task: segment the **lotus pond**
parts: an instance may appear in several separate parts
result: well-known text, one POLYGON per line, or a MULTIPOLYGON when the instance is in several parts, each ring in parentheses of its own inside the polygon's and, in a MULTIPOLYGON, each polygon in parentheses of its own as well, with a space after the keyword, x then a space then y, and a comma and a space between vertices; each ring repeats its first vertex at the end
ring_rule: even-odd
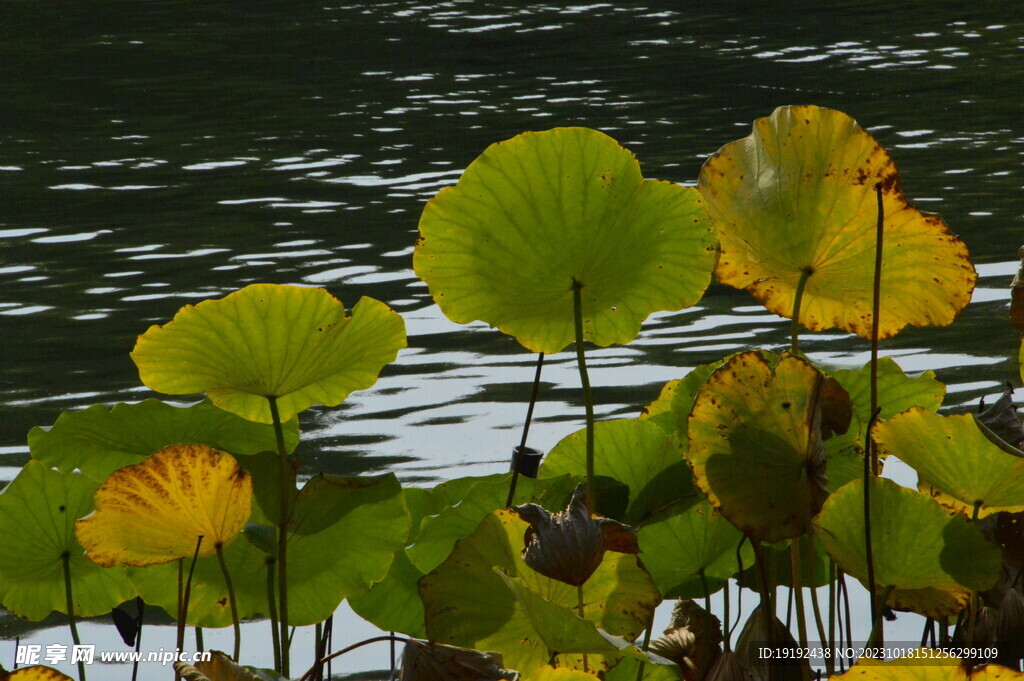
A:
MULTIPOLYGON (((1017 508, 1015 448, 958 413, 999 397, 1004 380, 1018 381, 1018 336, 1005 317, 1019 236, 1006 192, 979 199, 964 187, 1008 187, 1016 168, 1013 127, 956 141, 948 131, 885 127, 914 117, 820 91, 814 101, 855 113, 895 158, 912 204, 940 211, 960 243, 938 221, 907 208, 889 156, 841 113, 790 107, 758 122, 750 140, 704 159, 793 96, 736 103, 707 83, 704 92, 733 104, 727 122, 650 146, 652 131, 674 125, 675 115, 630 126, 660 100, 623 105, 623 114, 555 119, 549 84, 541 101, 494 127, 458 124, 468 134, 438 172, 413 172, 419 145, 368 148, 366 137, 403 133, 356 111, 352 159, 334 142, 295 157, 206 156, 175 171, 215 178, 176 186, 158 156, 83 164, 70 157, 96 151, 26 130, 12 141, 53 143, 46 162, 9 161, 16 186, 68 197, 75 229, 53 227, 41 212, 11 221, 6 354, 12 487, 4 494, 12 523, 22 529, 48 514, 33 511, 34 498, 52 499, 55 554, 31 559, 46 528, 6 532, 27 542, 8 571, 4 605, 29 621, 66 609, 70 587, 78 615, 100 614, 137 593, 170 613, 179 612, 179 574, 198 551, 186 618, 203 627, 208 645, 233 652, 232 619, 273 615, 242 627, 241 660, 264 667, 289 665, 280 634, 302 624, 289 671, 298 678, 311 660, 312 638, 341 599, 386 630, 504 653, 504 664, 532 676, 672 674, 640 650, 656 602, 717 592, 711 611, 757 627, 751 604, 773 598, 795 637, 816 642, 848 629, 834 598, 846 573, 860 641, 886 605, 930 615, 937 640, 962 611, 961 634, 979 637, 1009 591, 995 584, 1013 563, 1012 527, 1003 528, 1001 552, 975 528, 1017 508), (449 478, 501 472, 520 433, 537 355, 545 352, 539 401, 528 444, 549 450, 538 481, 519 476, 515 500, 558 510, 494 511, 508 505, 509 477, 437 484, 449 478), (560 555, 555 526, 598 538, 583 575, 543 567, 543 556, 560 555), (880 316, 871 313, 877 208, 888 219, 880 316), (580 127, 518 137, 469 162, 493 142, 567 123, 599 127, 639 157, 639 166, 612 138, 580 127), (969 143, 991 168, 933 167, 969 143), (721 599, 739 557, 746 567, 744 605, 721 599), (166 206, 148 240, 132 227, 142 206, 166 206), (142 468, 120 468, 183 440, 233 452, 234 460, 195 445, 166 451, 142 468), (862 552, 866 502, 880 536, 870 560, 862 552), (872 334, 883 338, 876 392, 866 367, 872 334), (193 185, 215 199, 213 214, 189 212, 193 185), (758 179, 771 178, 803 189, 794 197, 765 193, 758 179), (17 589, 17 572, 52 578, 28 597, 17 589), (127 496, 171 500, 148 514, 123 503, 127 496), (347 306, 312 288, 244 287, 251 281, 324 286, 347 306), (944 463, 931 456, 946 440, 970 454, 944 463), (902 486, 877 481, 863 465, 874 457, 902 486), (640 529, 636 536, 591 518, 586 507, 640 529), (105 208, 106 225, 82 212, 90 201, 105 208), (528 520, 536 550, 519 557, 528 520), (91 181, 38 182, 43 172, 91 181), (87 368, 73 368, 84 347, 96 356, 87 368), (876 582, 876 604, 853 584, 876 582), (787 608, 789 592, 817 602, 787 608), (289 484, 293 448, 301 492, 289 484), (885 292, 887 272, 906 288, 885 292), (144 196, 134 207, 108 196, 144 196), (204 391, 212 401, 185 410, 204 391)), ((935 17, 943 36, 969 43, 984 28, 993 61, 1015 41, 996 23, 975 26, 935 17)), ((709 637, 719 626, 690 604, 687 658, 700 671, 711 667, 709 637)), ((454 36, 478 19, 394 8, 375 18, 397 29, 435 16, 454 36)), ((732 55, 723 39, 716 60, 760 60, 788 70, 788 51, 732 55)), ((574 26, 619 24, 598 7, 558 16, 574 26)), ((65 617, 54 616, 31 640, 70 642, 65 617)), ((432 79, 386 74, 413 103, 432 79)), ((677 15, 636 14, 658 36, 680 28, 677 15)), ((900 614, 896 628, 897 640, 919 638, 924 619, 900 614)), ((334 631, 334 650, 361 639, 350 615, 334 631)), ((782 638, 737 628, 723 648, 782 638)), ((941 66, 900 49, 897 72, 941 66)), ((334 669, 380 668, 386 645, 375 652, 334 669)), ((86 641, 93 632, 115 647, 111 625, 78 623, 86 641)), ((209 155, 239 134, 211 128, 209 155)), ((871 72, 848 56, 845 68, 867 83, 871 72)), ((269 123, 252 112, 253 129, 272 139, 269 123)), ((422 118, 446 121, 428 96, 422 118)), ((828 43, 821 53, 840 62, 846 48, 828 43)), ((124 143, 146 146, 153 135, 129 133, 124 143)), ((703 25, 725 29, 728 17, 710 15, 703 25)), ((500 25, 481 32, 490 39, 514 30, 500 25)), ((644 56, 665 54, 626 40, 644 56)))

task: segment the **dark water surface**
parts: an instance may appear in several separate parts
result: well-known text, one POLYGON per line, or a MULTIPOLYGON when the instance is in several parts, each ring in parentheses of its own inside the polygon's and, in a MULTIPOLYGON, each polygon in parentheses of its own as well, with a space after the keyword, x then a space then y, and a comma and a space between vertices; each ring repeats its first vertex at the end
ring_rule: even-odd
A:
MULTIPOLYGON (((780 105, 811 103, 853 114, 893 154, 910 201, 941 216, 967 243, 981 275, 972 304, 949 329, 908 329, 882 347, 908 371, 934 370, 949 386, 948 404, 962 409, 1018 374, 1009 357, 1019 341, 1004 321, 1022 230, 1024 27, 1013 10, 926 7, 897 13, 890 3, 850 3, 842 10, 802 2, 781 8, 758 3, 507 4, 469 1, 344 3, 33 2, 9 0, 0 9, 0 345, 0 456, 7 467, 22 465, 28 428, 51 424, 63 410, 148 397, 128 355, 138 334, 170 319, 179 307, 259 282, 324 286, 350 306, 364 294, 385 301, 406 317, 410 344, 372 390, 355 394, 341 408, 304 413, 303 472, 396 472, 406 483, 501 471, 517 437, 534 361, 511 340, 480 324, 462 328, 444 318, 410 268, 421 206, 490 144, 526 131, 581 124, 609 133, 637 155, 646 176, 693 185, 703 160, 780 105)), ((743 292, 715 284, 697 308, 653 317, 633 344, 591 352, 599 416, 634 415, 669 380, 698 365, 752 344, 782 350, 789 328, 743 292)), ((583 423, 574 358, 566 351, 549 359, 531 444, 546 449, 583 423)), ((805 335, 802 346, 816 360, 852 367, 867 361, 866 343, 835 332, 805 335)))

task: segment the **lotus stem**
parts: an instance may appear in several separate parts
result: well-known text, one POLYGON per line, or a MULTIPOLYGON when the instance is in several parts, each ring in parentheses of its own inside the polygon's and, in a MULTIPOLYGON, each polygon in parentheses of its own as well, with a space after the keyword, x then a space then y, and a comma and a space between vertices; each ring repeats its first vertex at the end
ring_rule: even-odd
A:
MULTIPOLYGON (((831 642, 830 637, 827 637, 817 594, 817 589, 813 585, 809 588, 811 599, 812 609, 819 638, 822 646, 827 646, 831 648, 831 642)), ((827 674, 831 676, 834 670, 831 657, 826 657, 825 662, 827 674)))
MULTIPOLYGON (((873 288, 871 345, 870 380, 870 391, 871 413, 875 414, 878 409, 878 387, 877 375, 880 311, 880 296, 883 254, 882 250, 884 226, 884 208, 881 183, 875 184, 878 211, 876 229, 876 248, 874 270, 873 288)), ((872 470, 877 470, 878 465, 876 449, 871 446, 870 434, 867 443, 872 455, 872 470)))
MULTIPOLYGON (((876 408, 872 413, 868 423, 868 435, 866 446, 863 476, 863 503, 865 542, 865 554, 866 558, 871 620, 874 621, 877 614, 876 593, 876 587, 873 557, 873 542, 871 530, 870 491, 870 482, 874 475, 876 469, 873 465, 874 454, 873 447, 873 441, 870 434, 879 412, 876 408)), ((848 631, 848 636, 852 633, 848 631)))
POLYGON ((587 485, 590 496, 592 509, 597 509, 598 505, 594 468, 594 413, 593 398, 585 361, 582 310, 582 284, 573 278, 574 323, 575 329, 575 344, 577 359, 586 411, 586 467, 587 485))
POLYGON ((280 634, 278 627, 278 623, 276 603, 274 562, 274 558, 268 556, 266 560, 267 572, 267 591, 268 613, 271 625, 272 641, 274 661, 274 668, 279 670, 281 662, 281 657, 280 634))
MULTIPOLYGON (((652 610, 650 619, 644 633, 644 637, 641 649, 645 652, 648 652, 654 621, 654 611, 652 610)), ((644 661, 640 661, 637 670, 636 681, 642 681, 644 668, 646 663, 644 661)))
MULTIPOLYGON (((525 452, 529 430, 532 420, 539 389, 540 380, 544 357, 544 353, 538 353, 537 362, 530 400, 524 424, 520 445, 519 452, 525 452)), ((519 474, 519 466, 514 464, 509 492, 505 506, 510 507, 513 503, 515 491, 519 474)))
MULTIPOLYGON (((577 585, 578 607, 578 614, 581 619, 585 619, 584 603, 583 584, 577 585)), ((588 657, 585 652, 583 655, 583 668, 584 672, 589 672, 588 657)))
POLYGON ((849 598, 849 593, 845 578, 845 572, 840 569, 838 572, 838 579, 840 588, 842 595, 844 607, 847 643, 851 648, 853 644, 852 635, 852 619, 849 598))
MULTIPOLYGON (((67 612, 72 639, 75 646, 80 646, 81 642, 77 629, 70 570, 70 552, 64 551, 61 555, 62 559, 67 612)), ((78 660, 78 666, 80 681, 86 681, 85 667, 83 660, 78 660)))
POLYGON ((799 320, 803 294, 808 278, 813 273, 813 269, 809 266, 801 270, 801 274, 796 287, 791 324, 791 351, 795 354, 799 351, 798 343, 799 331, 800 327, 799 320))
POLYGON ((285 677, 289 677, 289 643, 288 632, 289 626, 287 588, 287 528, 290 512, 288 501, 289 494, 294 488, 291 469, 285 444, 282 424, 275 396, 267 396, 274 429, 280 462, 279 485, 280 496, 278 520, 278 542, 277 571, 280 609, 279 618, 281 645, 281 665, 278 671, 285 677))
POLYGON ((198 627, 194 627, 195 638, 196 642, 197 652, 203 652, 205 649, 203 633, 203 628, 196 626, 198 627))
POLYGON ((141 640, 143 629, 144 602, 142 598, 137 596, 136 603, 138 612, 137 619, 137 630, 135 648, 136 658, 133 662, 132 673, 132 677, 131 681, 137 681, 138 668, 140 657, 138 654, 141 649, 141 640))
POLYGON ((187 579, 185 580, 183 594, 182 589, 183 558, 179 558, 179 611, 178 616, 177 647, 179 651, 183 649, 184 645, 184 637, 191 590, 191 584, 195 566, 204 536, 198 535, 187 579))
MULTIPOLYGON (((966 646, 974 645, 975 627, 978 609, 979 609, 979 599, 977 590, 972 589, 970 593, 969 610, 968 616, 966 646)), ((971 520, 971 524, 976 524, 978 519, 980 508, 982 504, 982 500, 977 500, 974 505, 971 520)))
POLYGON ((698 575, 700 580, 705 601, 705 609, 708 616, 704 618, 703 635, 702 647, 704 654, 704 660, 710 660, 711 638, 711 595, 703 568, 698 570, 698 575))
POLYGON ((725 652, 731 652, 729 624, 730 620, 730 582, 726 578, 723 593, 723 643, 725 652))
POLYGON ((879 647, 883 645, 884 637, 884 628, 883 624, 884 618, 882 614, 889 597, 895 587, 892 584, 885 587, 881 597, 877 615, 873 621, 872 629, 867 644, 868 648, 879 647))
MULTIPOLYGON (((761 600, 760 607, 768 645, 774 648, 776 644, 775 629, 774 625, 775 613, 767 570, 766 558, 760 540, 750 539, 754 550, 759 578, 761 600)), ((768 681, 776 681, 776 671, 775 666, 770 660, 767 664, 768 681)))
POLYGON ((827 640, 829 648, 835 648, 836 620, 836 615, 838 610, 838 606, 836 598, 836 566, 833 560, 829 557, 828 570, 829 571, 828 598, 829 609, 828 616, 828 636, 827 640))
MULTIPOLYGON (((792 588, 791 592, 795 597, 796 610, 798 629, 799 643, 802 648, 807 648, 808 644, 807 634, 806 617, 804 610, 804 602, 802 584, 802 566, 800 542, 802 537, 791 538, 790 545, 791 571, 792 588)), ((809 667, 801 665, 801 675, 804 681, 809 681, 809 667)))
POLYGON ((224 577, 230 603, 232 617, 234 636, 234 642, 233 657, 236 662, 240 662, 240 640, 241 636, 237 605, 235 594, 232 582, 224 557, 223 544, 218 541, 215 546, 219 564, 224 577))
MULTIPOLYGON (((390 642, 390 664, 389 681, 394 679, 396 675, 396 643, 393 638, 390 642)), ((395 632, 391 631, 389 634, 394 637, 395 632)))
POLYGON ((385 641, 395 641, 408 644, 414 642, 415 639, 401 636, 387 635, 383 635, 361 641, 351 645, 341 650, 326 656, 318 661, 297 680, 300 681, 312 681, 316 669, 318 664, 326 663, 347 653, 369 644, 385 641))

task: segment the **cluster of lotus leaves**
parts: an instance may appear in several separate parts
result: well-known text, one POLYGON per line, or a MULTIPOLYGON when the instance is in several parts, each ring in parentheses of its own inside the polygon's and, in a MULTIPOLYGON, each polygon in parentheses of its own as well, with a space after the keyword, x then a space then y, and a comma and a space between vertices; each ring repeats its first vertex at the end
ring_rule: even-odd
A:
POLYGON ((481 320, 514 337, 530 351, 552 353, 560 351, 574 339, 574 288, 580 287, 584 338, 600 346, 632 341, 645 318, 655 311, 684 309, 696 303, 707 289, 717 256, 716 238, 697 189, 643 178, 636 158, 608 135, 586 128, 558 128, 544 132, 527 132, 491 146, 468 166, 456 186, 444 189, 427 203, 419 224, 420 238, 413 255, 414 268, 445 315, 460 324, 481 320))
POLYGON ((206 393, 218 407, 254 422, 273 423, 268 397, 275 399, 282 423, 315 403, 335 407, 353 391, 372 386, 382 368, 396 358, 398 350, 407 346, 403 319, 386 305, 371 298, 361 298, 348 318, 343 304, 323 289, 254 283, 223 298, 183 307, 168 324, 152 327, 139 337, 132 355, 144 384, 156 391, 171 394, 206 393))
POLYGON ((770 310, 783 317, 791 317, 800 276, 807 274, 798 323, 812 331, 837 328, 871 339, 873 278, 878 213, 876 187, 881 188, 884 217, 883 258, 879 338, 890 338, 907 325, 947 326, 969 302, 977 277, 965 244, 951 233, 939 216, 922 212, 907 204, 895 165, 886 151, 846 113, 814 106, 780 106, 770 117, 755 120, 752 135, 725 146, 704 163, 697 184, 719 233, 721 253, 716 272, 719 281, 749 291, 770 310))

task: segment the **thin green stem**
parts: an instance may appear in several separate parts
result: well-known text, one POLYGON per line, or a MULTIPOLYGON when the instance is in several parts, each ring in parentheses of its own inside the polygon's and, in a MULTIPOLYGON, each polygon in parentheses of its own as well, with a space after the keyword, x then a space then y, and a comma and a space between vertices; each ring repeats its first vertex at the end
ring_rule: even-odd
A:
MULTIPOLYGON (((808 648, 806 617, 804 609, 804 603, 802 583, 801 537, 792 538, 790 544, 791 572, 792 587, 790 592, 795 595, 795 603, 798 627, 799 643, 802 648, 808 648)), ((806 681, 810 679, 809 666, 801 664, 801 676, 806 681)))
MULTIPOLYGON (((979 598, 977 590, 972 589, 969 604, 969 608, 967 628, 967 638, 965 642, 969 646, 975 644, 975 628, 978 610, 979 610, 979 598)), ((977 500, 974 505, 971 521, 972 524, 976 524, 978 519, 980 508, 983 502, 981 500, 977 500)))
POLYGON ((582 309, 582 284, 573 279, 574 318, 575 334, 575 346, 586 412, 586 465, 587 485, 593 510, 598 508, 598 504, 594 468, 594 411, 593 398, 585 360, 582 309))
MULTIPOLYGON (((642 645, 642 649, 645 653, 649 648, 650 641, 654 622, 654 611, 652 610, 649 621, 644 633, 644 637, 642 645)), ((645 662, 641 660, 637 668, 636 681, 642 681, 645 666, 645 662)))
POLYGON ((281 665, 278 671, 287 678, 290 672, 288 635, 289 623, 287 590, 287 528, 290 515, 289 498, 295 486, 293 474, 284 441, 283 428, 275 396, 267 396, 275 433, 279 457, 279 486, 280 496, 278 520, 278 545, 277 568, 279 599, 279 621, 281 645, 281 665))
POLYGON ((711 595, 703 567, 698 572, 704 596, 706 616, 704 618, 702 649, 702 658, 707 661, 712 659, 711 650, 712 641, 711 622, 711 615, 712 611, 711 604, 711 595))
POLYGON ((868 424, 868 435, 864 460, 863 481, 863 503, 865 546, 871 621, 875 619, 878 608, 876 596, 876 585, 873 555, 873 540, 871 528, 871 515, 870 494, 871 482, 877 469, 873 464, 874 457, 873 442, 870 433, 879 413, 878 409, 873 411, 868 424))
POLYGON ((266 560, 267 576, 267 591, 268 613, 271 625, 272 642, 274 661, 274 668, 279 670, 281 661, 280 634, 278 627, 278 623, 276 601, 274 559, 268 556, 266 560))
MULTIPOLYGON (((578 606, 577 608, 579 617, 584 620, 585 618, 583 586, 583 584, 577 585, 578 606)), ((584 672, 589 672, 588 658, 587 654, 583 653, 583 668, 584 672)))
POLYGON ((806 284, 809 277, 813 272, 812 268, 809 266, 801 270, 801 274, 796 287, 791 324, 791 349, 794 354, 799 351, 798 341, 800 325, 799 321, 802 299, 806 284))
POLYGON ((224 578, 229 598, 232 617, 234 637, 234 652, 233 657, 236 662, 240 662, 240 640, 241 638, 240 625, 235 594, 232 581, 224 558, 223 545, 221 542, 217 542, 215 546, 219 564, 224 578))
MULTIPOLYGON (((529 404, 523 428, 520 445, 518 451, 518 457, 525 454, 527 439, 538 395, 542 368, 543 367, 544 353, 538 353, 536 368, 529 404)), ((517 457, 514 461, 513 472, 510 484, 510 487, 505 507, 510 507, 513 503, 515 491, 519 474, 519 461, 517 457)))
POLYGON ((828 636, 827 640, 829 649, 833 649, 836 645, 835 641, 836 627, 836 617, 838 610, 838 605, 836 599, 836 566, 833 560, 829 557, 828 570, 828 577, 829 581, 828 588, 828 601, 829 605, 828 620, 828 636))
MULTIPOLYGON (((822 647, 831 647, 830 639, 826 635, 824 623, 817 593, 819 590, 812 585, 809 590, 811 599, 812 608, 819 639, 822 647)), ((831 657, 826 657, 825 660, 826 669, 829 676, 833 674, 834 669, 831 657)))
POLYGON ((883 592, 880 601, 882 607, 879 607, 878 613, 873 621, 872 629, 867 644, 869 648, 879 647, 883 645, 884 635, 884 628, 883 624, 884 620, 883 614, 884 606, 894 588, 894 585, 887 585, 883 592))
POLYGON ((133 662, 131 681, 137 681, 138 667, 140 657, 139 653, 141 649, 141 641, 143 630, 143 626, 144 602, 141 597, 136 596, 136 604, 138 613, 137 618, 137 629, 135 646, 136 658, 133 662))
POLYGON ((203 652, 205 648, 203 633, 203 629, 200 627, 194 627, 194 631, 196 643, 197 652, 203 652))
MULTIPOLYGON (((72 639, 75 646, 80 646, 81 643, 77 628, 70 570, 70 553, 67 551, 63 551, 62 558, 67 612, 72 639)), ((78 660, 78 666, 80 681, 86 681, 85 667, 83 660, 78 660)))
MULTIPOLYGON (((774 624, 775 616, 775 610, 769 580, 766 559, 760 540, 751 540, 754 551, 759 579, 761 599, 760 608, 768 646, 774 648, 776 644, 775 628, 774 624)), ((776 681, 776 672, 775 665, 769 660, 767 664, 768 681, 776 681)))
POLYGON ((196 544, 189 571, 188 578, 184 581, 183 570, 183 558, 179 558, 178 581, 177 637, 176 641, 178 650, 182 650, 184 646, 184 640, 188 608, 190 598, 191 584, 195 566, 203 539, 203 535, 198 535, 196 544))
POLYGON ((724 652, 731 652, 729 632, 730 610, 730 583, 726 578, 723 590, 723 622, 724 652))

